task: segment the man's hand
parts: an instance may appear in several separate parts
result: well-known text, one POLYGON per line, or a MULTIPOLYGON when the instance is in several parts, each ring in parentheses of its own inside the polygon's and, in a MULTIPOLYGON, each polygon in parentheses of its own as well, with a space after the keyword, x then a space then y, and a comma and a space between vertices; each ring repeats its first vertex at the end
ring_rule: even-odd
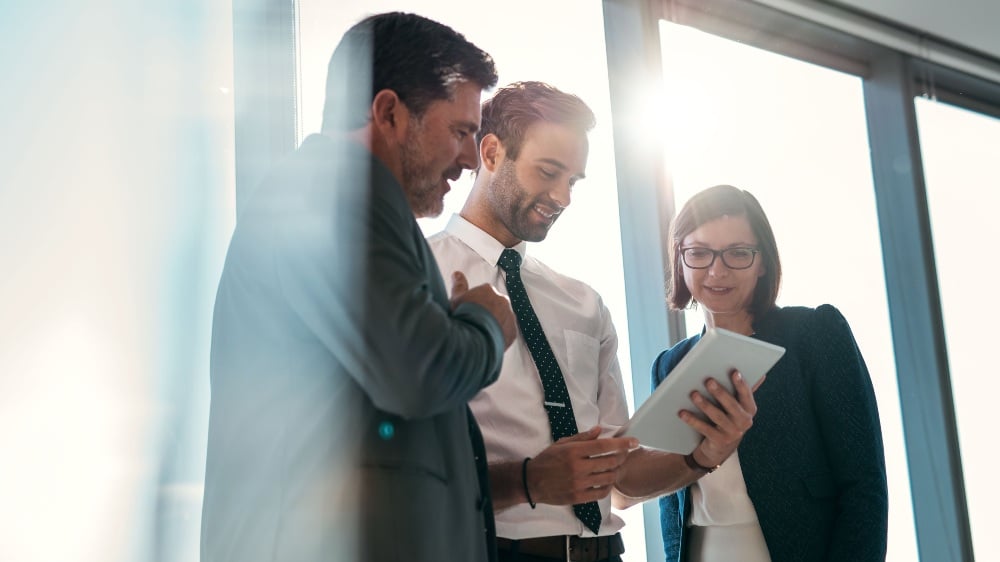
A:
POLYGON ((709 422, 704 421, 687 411, 683 411, 679 414, 685 422, 705 437, 692 454, 696 462, 703 466, 717 466, 726 460, 737 448, 747 430, 752 426, 753 418, 757 411, 757 406, 753 397, 753 391, 762 383, 763 379, 751 390, 739 372, 734 370, 730 373, 735 389, 735 394, 730 394, 715 379, 709 379, 704 385, 720 406, 714 405, 699 392, 692 392, 691 401, 708 417, 709 422))
POLYGON ((617 472, 625 461, 629 450, 639 446, 636 438, 609 438, 599 439, 600 427, 595 427, 585 432, 558 440, 529 461, 527 467, 527 484, 531 497, 535 502, 556 505, 570 505, 602 499, 610 493, 617 478, 617 472))
MULTIPOLYGON (((737 448, 745 433, 751 426, 757 410, 752 391, 738 372, 730 373, 736 393, 730 394, 716 381, 710 378, 706 383, 706 388, 719 404, 715 405, 699 392, 693 392, 691 398, 694 403, 707 417, 709 421, 702 420, 689 411, 682 410, 679 415, 690 426, 705 437, 692 454, 699 465, 706 467, 714 467, 726 460, 737 448)), ((620 478, 616 485, 617 492, 613 500, 613 506, 623 509, 640 502, 682 489, 702 476, 703 472, 692 471, 684 460, 684 455, 649 449, 640 448, 629 455, 626 464, 618 471, 620 478)))
POLYGON ((517 335, 516 320, 509 300, 506 296, 499 294, 490 284, 482 284, 470 289, 466 278, 462 272, 455 271, 452 275, 451 305, 453 309, 463 303, 469 302, 477 304, 487 309, 496 319, 501 327, 505 343, 505 349, 510 347, 517 335))

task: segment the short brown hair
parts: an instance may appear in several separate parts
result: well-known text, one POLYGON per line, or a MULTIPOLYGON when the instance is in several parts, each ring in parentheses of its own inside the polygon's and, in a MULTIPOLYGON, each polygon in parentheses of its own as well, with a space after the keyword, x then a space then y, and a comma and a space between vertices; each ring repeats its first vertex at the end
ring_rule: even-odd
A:
POLYGON ((495 94, 482 105, 482 124, 477 136, 477 144, 488 134, 495 134, 503 145, 508 158, 516 161, 527 129, 536 122, 543 121, 569 126, 584 134, 588 133, 596 124, 594 113, 580 98, 575 95, 563 92, 548 84, 536 81, 526 81, 513 83, 497 90, 495 94))
POLYGON ((756 319, 774 307, 781 281, 781 265, 773 230, 758 200, 750 192, 728 185, 718 185, 701 191, 688 200, 674 220, 671 230, 668 250, 671 266, 668 287, 668 303, 671 308, 679 310, 689 306, 693 297, 684 281, 680 245, 684 238, 704 224, 726 215, 745 217, 758 241, 759 255, 766 273, 758 279, 750 306, 750 311, 756 319))

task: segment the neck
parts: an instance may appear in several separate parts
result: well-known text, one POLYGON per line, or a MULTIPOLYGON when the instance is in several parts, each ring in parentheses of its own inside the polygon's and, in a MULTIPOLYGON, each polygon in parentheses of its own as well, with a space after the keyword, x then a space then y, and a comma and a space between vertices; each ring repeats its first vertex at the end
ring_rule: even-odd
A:
POLYGON ((514 236, 499 219, 494 212, 486 195, 486 191, 489 187, 490 173, 480 169, 468 198, 460 213, 461 217, 482 230, 508 248, 515 246, 522 241, 514 236))
POLYGON ((739 311, 730 313, 715 313, 705 310, 705 323, 707 328, 720 328, 745 335, 751 335, 754 333, 753 324, 753 315, 748 311, 744 309, 739 311))
POLYGON ((370 124, 354 130, 341 133, 337 132, 322 131, 322 134, 334 139, 347 139, 365 148, 388 169, 399 184, 403 186, 402 165, 398 149, 391 145, 385 137, 380 134, 379 130, 375 128, 370 124))

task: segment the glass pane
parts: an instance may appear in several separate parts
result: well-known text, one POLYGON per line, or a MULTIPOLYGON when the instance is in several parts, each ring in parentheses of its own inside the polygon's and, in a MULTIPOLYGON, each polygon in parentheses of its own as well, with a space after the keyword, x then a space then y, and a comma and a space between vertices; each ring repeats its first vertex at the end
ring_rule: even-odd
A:
MULTIPOLYGON (((600 293, 611 312, 619 337, 619 357, 629 403, 634 412, 617 196, 601 2, 572 0, 510 0, 500 10, 490 10, 488 25, 484 25, 484 6, 474 3, 446 3, 429 0, 340 0, 335 3, 312 0, 300 0, 301 101, 303 133, 319 131, 328 59, 339 38, 348 27, 367 14, 395 10, 415 12, 453 27, 494 57, 500 74, 499 85, 519 80, 542 80, 581 97, 596 112, 597 125, 590 135, 590 150, 585 179, 574 188, 572 204, 543 243, 533 244, 529 251, 558 271, 587 282, 600 293), (525 41, 526 37, 545 39, 525 41)), ((635 507, 618 513, 627 523, 622 532, 628 550, 624 560, 634 562, 646 559, 641 507, 635 507)), ((422 219, 419 223, 428 236, 444 228, 450 216, 461 209, 473 182, 467 172, 446 197, 444 213, 438 219, 422 219)), ((638 381, 648 382, 649 365, 636 365, 638 381)))
MULTIPOLYGON (((731 184, 749 191, 759 199, 774 227, 782 259, 783 279, 778 304, 815 306, 828 302, 838 307, 850 322, 872 375, 879 407, 886 452, 890 505, 888 561, 911 561, 917 559, 911 500, 889 319, 860 79, 663 21, 661 28, 665 99, 661 130, 665 132, 665 157, 678 207, 696 192, 716 184, 731 184)), ((685 314, 689 334, 703 326, 700 312, 685 314)))
POLYGON ((975 556, 981 560, 1000 559, 1000 537, 993 529, 995 506, 1000 500, 1000 487, 995 478, 993 436, 986 432, 991 423, 992 398, 1000 392, 1000 380, 989 372, 994 361, 991 351, 996 345, 994 332, 983 329, 986 319, 1000 317, 1000 301, 992 297, 969 301, 968 284, 985 280, 991 284, 997 267, 982 255, 981 244, 991 244, 997 238, 996 213, 1000 202, 1000 120, 919 97, 915 100, 943 313, 966 491, 975 556))
POLYGON ((0 2, 0 71, 5 85, 0 90, 0 263, 0 526, 0 559, 7 561, 174 562, 197 560, 209 393, 209 352, 214 298, 235 216, 232 2, 107 3, 85 10, 74 0, 50 2, 0 2))

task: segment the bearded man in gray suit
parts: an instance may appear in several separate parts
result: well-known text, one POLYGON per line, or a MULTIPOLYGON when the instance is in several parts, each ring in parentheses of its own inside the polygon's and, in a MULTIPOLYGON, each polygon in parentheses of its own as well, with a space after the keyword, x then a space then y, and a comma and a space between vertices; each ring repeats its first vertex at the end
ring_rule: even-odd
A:
POLYGON ((439 215, 450 182, 479 162, 475 136, 480 124, 480 95, 498 80, 492 59, 449 27, 412 14, 388 13, 363 19, 346 33, 331 58, 322 134, 312 135, 271 173, 240 212, 216 298, 211 361, 212 391, 201 549, 203 562, 280 561, 284 562, 490 560, 495 557, 494 528, 481 435, 465 403, 498 377, 503 353, 516 336, 515 321, 508 301, 486 284, 470 288, 461 273, 453 277, 451 299, 414 217, 439 215))

